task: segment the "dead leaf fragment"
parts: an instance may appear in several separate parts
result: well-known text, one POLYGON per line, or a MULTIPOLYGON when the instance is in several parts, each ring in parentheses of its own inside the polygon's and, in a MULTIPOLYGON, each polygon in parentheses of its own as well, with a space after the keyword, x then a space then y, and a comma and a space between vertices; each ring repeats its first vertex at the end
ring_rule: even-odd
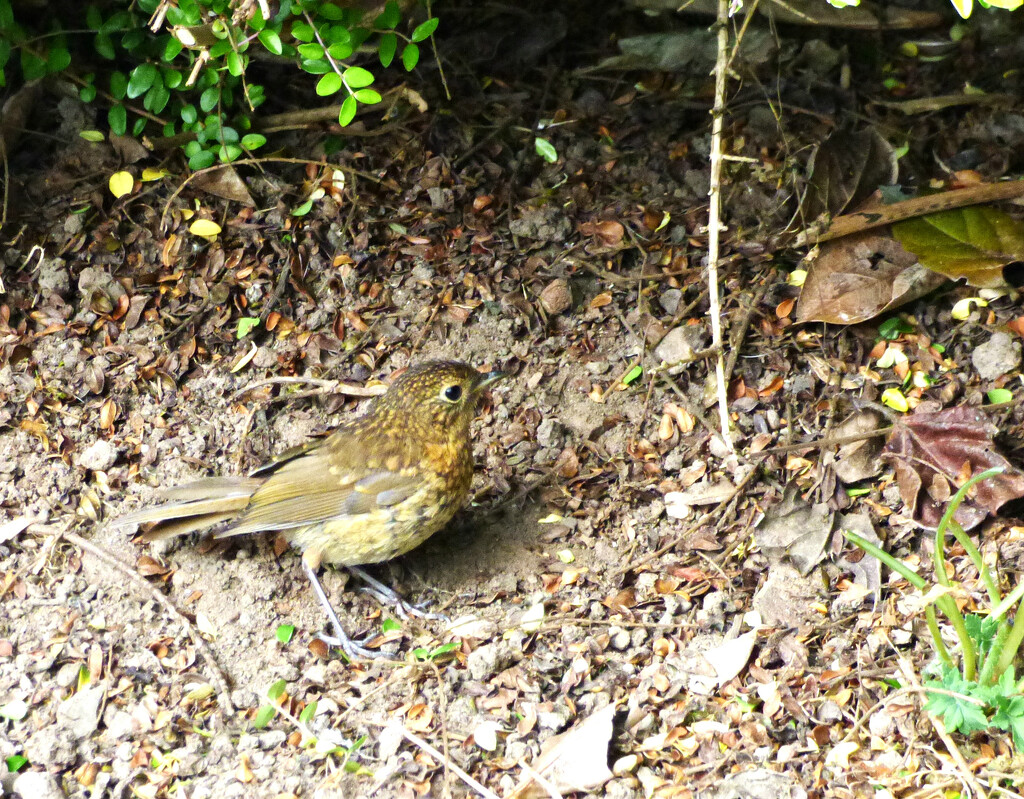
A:
POLYGON ((550 738, 543 746, 541 753, 532 765, 525 780, 509 795, 509 799, 529 799, 552 796, 550 787, 562 795, 578 791, 594 792, 614 776, 607 765, 608 751, 613 731, 613 720, 616 709, 615 704, 609 704, 563 733, 550 738), (543 786, 532 774, 538 775, 548 787, 543 786))
POLYGON ((946 281, 943 277, 918 263, 918 258, 891 238, 871 230, 821 245, 820 254, 809 266, 807 276, 801 291, 796 322, 818 321, 845 325, 859 323, 888 310, 923 296, 946 281))

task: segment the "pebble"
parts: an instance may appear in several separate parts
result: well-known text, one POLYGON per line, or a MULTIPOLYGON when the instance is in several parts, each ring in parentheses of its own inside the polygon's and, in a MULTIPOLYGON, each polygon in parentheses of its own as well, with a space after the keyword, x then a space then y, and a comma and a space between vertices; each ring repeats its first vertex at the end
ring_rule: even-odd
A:
POLYGON ((998 331, 993 333, 989 340, 975 348, 971 356, 972 363, 982 380, 993 380, 1019 367, 1021 362, 1021 344, 1004 331, 998 331))
POLYGON ((661 293, 659 299, 659 303, 666 313, 673 315, 677 312, 682 296, 682 291, 678 289, 669 289, 661 293))
POLYGON ((703 346, 704 330, 701 325, 684 325, 673 329, 661 340, 654 350, 654 356, 659 362, 678 365, 670 369, 670 373, 676 373, 684 368, 686 364, 679 364, 680 361, 687 361, 692 359, 694 352, 703 346))
POLYGON ((17 776, 13 782, 13 790, 15 795, 24 799, 64 799, 65 794, 55 776, 44 772, 28 771, 17 776))
POLYGON ((82 689, 61 703, 57 709, 57 717, 58 725, 62 733, 68 734, 76 740, 84 740, 94 733, 98 726, 100 715, 100 707, 105 691, 101 685, 82 689))
POLYGON ((81 452, 78 458, 78 465, 83 468, 94 471, 105 471, 114 465, 118 454, 116 448, 108 441, 100 439, 81 452))

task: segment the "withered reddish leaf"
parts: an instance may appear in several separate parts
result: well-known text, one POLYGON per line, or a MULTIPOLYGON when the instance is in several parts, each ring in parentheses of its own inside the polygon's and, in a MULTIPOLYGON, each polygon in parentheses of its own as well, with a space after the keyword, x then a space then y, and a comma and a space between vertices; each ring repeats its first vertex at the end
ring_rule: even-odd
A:
POLYGON ((971 476, 993 467, 1002 467, 1004 472, 976 485, 961 504, 954 518, 966 530, 974 528, 1008 501, 1024 496, 1024 474, 997 452, 992 438, 997 430, 979 409, 962 406, 933 412, 919 412, 897 421, 881 456, 894 465, 900 494, 909 514, 927 528, 935 529, 945 509, 945 499, 971 476))

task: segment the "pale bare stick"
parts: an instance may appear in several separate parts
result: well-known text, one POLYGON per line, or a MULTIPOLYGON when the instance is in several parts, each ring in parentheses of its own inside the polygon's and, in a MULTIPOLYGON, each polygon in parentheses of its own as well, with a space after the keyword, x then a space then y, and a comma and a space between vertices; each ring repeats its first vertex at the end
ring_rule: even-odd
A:
POLYGON ((168 614, 184 626, 206 661, 212 673, 212 678, 218 693, 218 700, 220 708, 225 718, 234 713, 227 676, 219 664, 212 650, 194 625, 174 604, 169 598, 104 548, 72 532, 50 525, 35 523, 28 528, 28 532, 62 538, 93 555, 125 577, 144 593, 153 598, 168 614))
POLYGON ((720 252, 721 214, 721 180, 723 144, 722 139, 729 41, 728 22, 729 0, 719 0, 716 24, 717 28, 717 56, 715 70, 715 93, 714 97, 710 167, 708 242, 708 279, 709 311, 712 333, 712 347, 719 350, 715 362, 716 390, 722 439, 730 452, 734 450, 729 427, 728 405, 725 381, 725 367, 722 349, 722 336, 720 290, 718 276, 718 267, 720 252))

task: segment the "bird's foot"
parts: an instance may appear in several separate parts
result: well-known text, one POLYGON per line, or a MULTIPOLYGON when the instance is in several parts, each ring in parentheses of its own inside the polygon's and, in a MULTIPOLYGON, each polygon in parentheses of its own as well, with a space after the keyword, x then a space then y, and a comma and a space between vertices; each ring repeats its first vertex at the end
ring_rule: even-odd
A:
POLYGON ((349 572, 360 578, 366 585, 361 591, 369 594, 382 604, 392 606, 399 617, 405 619, 411 616, 429 620, 449 621, 448 617, 443 614, 426 611, 406 600, 394 590, 370 575, 360 567, 348 566, 349 572))

